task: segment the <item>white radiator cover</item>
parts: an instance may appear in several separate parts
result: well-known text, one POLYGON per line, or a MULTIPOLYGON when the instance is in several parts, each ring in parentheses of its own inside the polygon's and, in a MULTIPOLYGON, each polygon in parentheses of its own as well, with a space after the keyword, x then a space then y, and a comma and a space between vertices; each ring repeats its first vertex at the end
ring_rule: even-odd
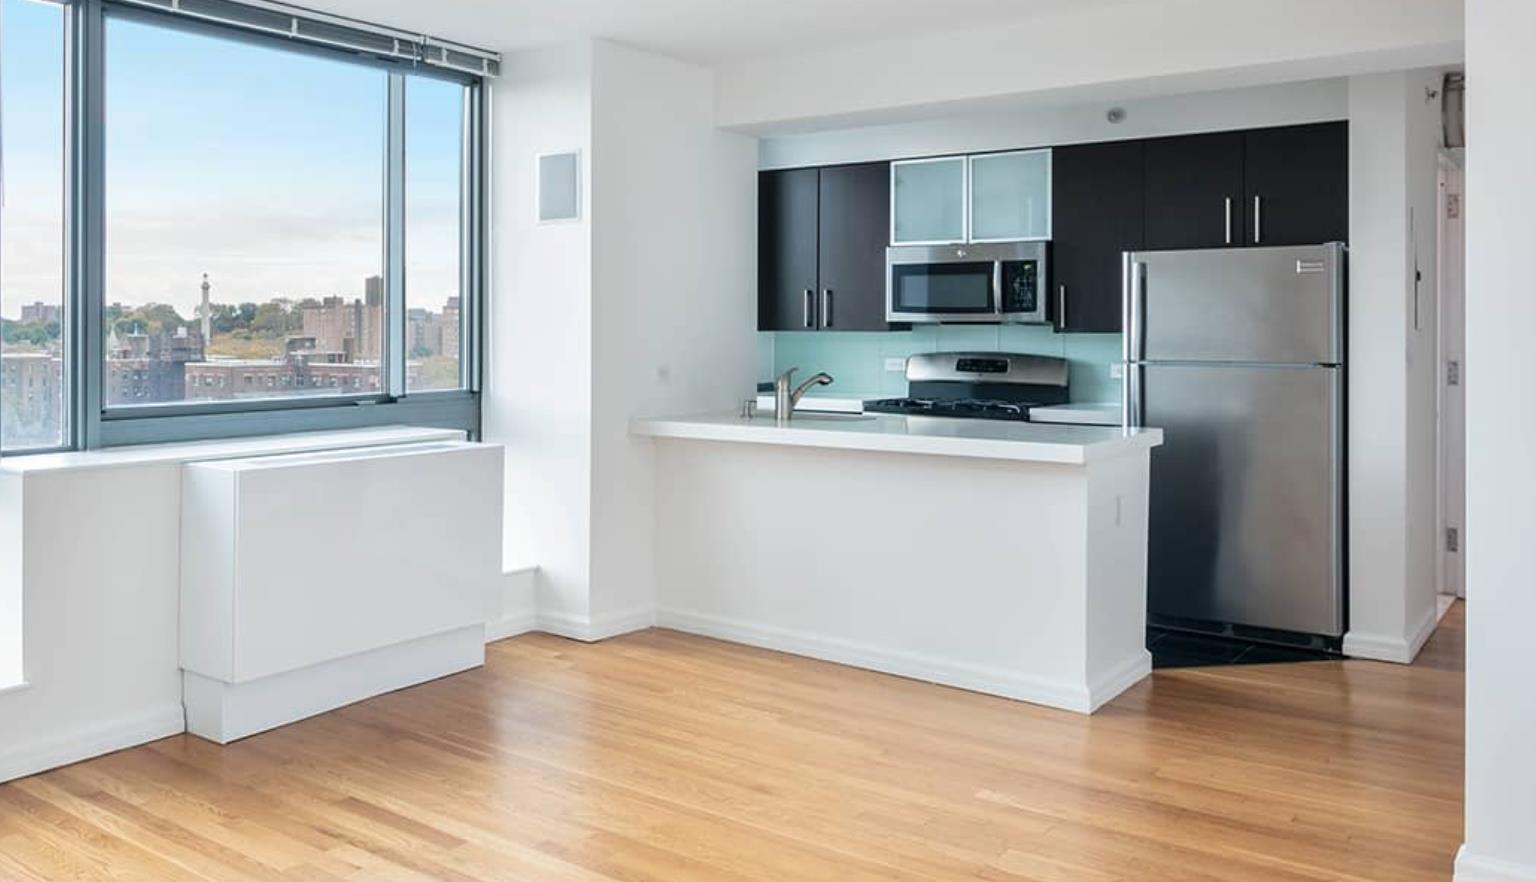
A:
POLYGON ((180 648, 189 731, 222 743, 384 692, 483 664, 483 625, 491 617, 500 575, 503 450, 499 446, 460 442, 437 443, 187 464, 183 476, 180 648))

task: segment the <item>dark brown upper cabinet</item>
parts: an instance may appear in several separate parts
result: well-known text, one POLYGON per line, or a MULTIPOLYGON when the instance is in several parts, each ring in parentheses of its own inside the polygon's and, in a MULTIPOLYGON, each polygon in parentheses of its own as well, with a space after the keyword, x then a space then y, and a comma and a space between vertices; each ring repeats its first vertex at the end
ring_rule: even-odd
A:
POLYGON ((1151 139, 1144 143, 1144 199, 1145 249, 1162 250, 1227 247, 1243 244, 1244 217, 1244 135, 1241 131, 1151 139))
POLYGON ((1052 199, 1053 225, 1051 314, 1057 330, 1073 332, 1119 332, 1122 323, 1121 253, 1144 248, 1143 206, 1143 141, 1125 141, 1064 147, 1054 150, 1052 199))
POLYGON ((1302 245, 1348 240, 1348 122, 1333 122, 1247 131, 1244 135, 1245 224, 1244 241, 1247 245, 1270 246, 1302 245))
POLYGON ((759 178, 759 329, 771 331, 847 330, 851 331, 888 330, 894 327, 885 321, 885 247, 889 232, 889 164, 882 162, 832 167, 763 172, 759 178))
POLYGON ((813 168, 761 173, 759 177, 759 330, 814 330, 817 326, 815 300, 818 283, 818 252, 819 170, 813 168))

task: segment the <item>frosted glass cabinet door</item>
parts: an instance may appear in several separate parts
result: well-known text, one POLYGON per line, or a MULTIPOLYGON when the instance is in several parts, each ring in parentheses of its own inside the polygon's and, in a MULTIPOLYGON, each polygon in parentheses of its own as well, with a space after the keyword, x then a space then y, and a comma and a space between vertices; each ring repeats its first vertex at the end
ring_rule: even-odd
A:
POLYGON ((975 242, 1050 239, 1051 154, 1048 149, 974 156, 970 158, 971 206, 970 239, 975 242))
POLYGON ((966 183, 966 161, 964 157, 943 158, 894 162, 891 167, 892 205, 892 244, 955 243, 966 241, 965 217, 966 183))

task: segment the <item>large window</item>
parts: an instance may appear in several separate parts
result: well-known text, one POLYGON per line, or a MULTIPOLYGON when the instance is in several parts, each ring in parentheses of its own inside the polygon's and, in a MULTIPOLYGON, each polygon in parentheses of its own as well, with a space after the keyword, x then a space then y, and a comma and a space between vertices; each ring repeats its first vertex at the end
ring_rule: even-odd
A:
POLYGON ((91 446, 394 423, 478 427, 476 318, 481 299, 482 78, 496 73, 494 54, 272 3, 175 4, 167 0, 1 0, 5 213, 0 218, 0 299, 5 361, 0 436, 6 450, 91 446))
POLYGON ((0 339, 0 450, 52 449, 64 444, 66 429, 66 353, 64 175, 64 8, 25 0, 0 0, 0 185, 0 339))
POLYGON ((229 37, 109 16, 105 41, 105 258, 104 305, 105 405, 109 407, 326 395, 378 395, 387 391, 385 373, 385 176, 388 74, 381 69, 229 37))

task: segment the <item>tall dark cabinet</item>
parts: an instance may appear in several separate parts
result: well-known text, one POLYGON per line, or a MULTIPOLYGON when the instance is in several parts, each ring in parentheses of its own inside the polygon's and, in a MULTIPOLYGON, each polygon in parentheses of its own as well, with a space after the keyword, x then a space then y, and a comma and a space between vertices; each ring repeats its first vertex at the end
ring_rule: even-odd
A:
POLYGON ((764 172, 759 176, 759 329, 775 331, 844 330, 852 331, 887 330, 893 326, 885 321, 885 248, 889 233, 889 164, 881 162, 831 167, 764 172))
POLYGON ((761 173, 759 177, 759 330, 814 330, 817 326, 815 299, 818 282, 818 236, 819 170, 813 168, 761 173))
POLYGON ((1144 248, 1143 204, 1143 141, 1123 141, 1056 148, 1052 158, 1052 196, 1053 230, 1051 312, 1057 330, 1076 332, 1118 332, 1121 327, 1121 253, 1144 248))
POLYGON ((1346 121, 1255 130, 1244 133, 1245 244, 1264 246, 1286 246, 1348 240, 1348 125, 1346 121))
POLYGON ((1161 250, 1228 247, 1243 244, 1244 218, 1244 132, 1230 132, 1152 139, 1145 142, 1144 218, 1146 250, 1161 250))

